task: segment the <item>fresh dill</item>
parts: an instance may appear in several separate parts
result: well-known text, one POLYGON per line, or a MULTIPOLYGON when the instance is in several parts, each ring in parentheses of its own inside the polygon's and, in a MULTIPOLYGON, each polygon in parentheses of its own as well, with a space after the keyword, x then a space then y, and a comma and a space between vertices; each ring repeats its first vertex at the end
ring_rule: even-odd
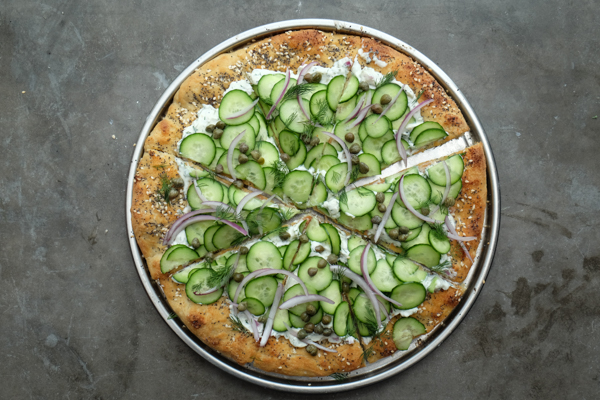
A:
POLYGON ((163 170, 167 167, 163 164, 161 164, 159 165, 152 166, 156 169, 159 170, 163 170))
POLYGON ((240 233, 238 233, 236 238, 235 239, 231 241, 231 246, 233 246, 234 247, 239 245, 245 241, 248 237, 243 235, 240 233))
POLYGON ((360 170, 358 165, 354 165, 351 171, 350 180, 351 181, 355 181, 358 177, 360 174, 360 170))
POLYGON ((418 105, 420 97, 422 96, 425 90, 426 89, 423 89, 417 93, 415 100, 413 100, 411 104, 411 108, 413 108, 417 105, 418 105))
POLYGON ((233 271, 234 264, 223 267, 215 270, 213 267, 212 271, 213 271, 210 277, 207 281, 207 284, 211 287, 220 287, 226 284, 233 271))
POLYGON ((367 306, 366 310, 367 314, 366 317, 366 321, 364 324, 368 331, 370 336, 372 336, 372 341, 378 340, 383 330, 380 331, 378 327, 377 322, 373 308, 367 306))
POLYGON ((282 187, 285 180, 287 174, 289 174, 289 170, 287 166, 284 162, 280 160, 276 160, 271 164, 272 171, 270 172, 274 177, 274 188, 282 187))
POLYGON ((342 281, 345 277, 346 268, 338 268, 336 272, 333 275, 334 279, 337 280, 342 281))
POLYGON ((347 331, 347 335, 355 337, 357 337, 357 333, 356 328, 353 321, 353 318, 350 318, 350 316, 348 316, 346 325, 347 331))
POLYGON ((285 94, 280 103, 281 104, 286 101, 292 99, 297 99, 298 96, 301 96, 312 91, 314 91, 314 87, 307 83, 306 84, 302 84, 293 86, 287 90, 286 94, 285 94))
POLYGON ((341 173, 340 173, 336 171, 332 171, 331 175, 331 179, 332 183, 336 184, 340 181, 341 177, 341 173))
POLYGON ((347 195, 346 188, 342 188, 338 193, 338 199, 340 204, 348 205, 347 204, 348 199, 347 195))
POLYGON ((177 314, 175 312, 171 312, 173 313, 170 313, 167 319, 167 320, 171 320, 172 319, 177 318, 177 314))
POLYGON ((431 267, 428 268, 433 272, 441 274, 446 274, 446 272, 451 266, 452 265, 450 261, 448 260, 446 260, 438 265, 431 267))
POLYGON ((303 131, 300 136, 301 136, 302 141, 303 140, 307 138, 310 140, 314 136, 314 132, 317 126, 313 125, 312 121, 305 121, 304 123, 303 121, 304 128, 303 126, 303 131))
POLYGON ((243 220, 243 217, 239 214, 238 214, 234 211, 232 211, 232 208, 223 206, 218 206, 214 214, 217 219, 222 220, 226 220, 234 222, 238 222, 243 220))
POLYGON ((296 118, 297 117, 297 113, 295 112, 291 114, 286 121, 284 121, 285 126, 290 126, 296 118))
POLYGON ((444 228, 442 223, 439 223, 435 222, 432 227, 431 225, 432 231, 432 233, 436 239, 441 240, 447 240, 447 235, 444 228))
POLYGON ((314 117, 314 123, 320 123, 324 125, 329 125, 333 123, 335 116, 331 111, 329 105, 326 100, 320 100, 316 102, 317 110, 314 117))
POLYGON ((343 382, 344 381, 348 378, 348 374, 346 373, 334 373, 329 376, 339 382, 343 382))
POLYGON ((418 101, 423 94, 425 90, 426 89, 421 89, 416 96, 416 100, 418 101))
POLYGON ((238 317, 234 315, 230 315, 230 317, 229 318, 232 324, 232 329, 241 333, 245 335, 250 336, 250 332, 246 329, 241 321, 238 317))
POLYGON ((291 209, 287 208, 286 208, 283 210, 279 209, 278 214, 282 221, 286 221, 290 219, 295 215, 295 211, 291 209))
POLYGON ((362 354, 361 357, 363 361, 367 361, 369 357, 370 357, 374 354, 374 350, 372 345, 370 345, 370 346, 364 349, 362 354))
POLYGON ((159 176, 161 184, 160 189, 159 187, 158 191, 165 201, 168 202, 169 200, 169 193, 173 186, 172 185, 172 181, 167 175, 164 171, 159 176))
POLYGON ((380 79, 381 80, 377 83, 376 88, 379 88, 392 82, 395 78, 398 72, 397 70, 388 73, 380 79))

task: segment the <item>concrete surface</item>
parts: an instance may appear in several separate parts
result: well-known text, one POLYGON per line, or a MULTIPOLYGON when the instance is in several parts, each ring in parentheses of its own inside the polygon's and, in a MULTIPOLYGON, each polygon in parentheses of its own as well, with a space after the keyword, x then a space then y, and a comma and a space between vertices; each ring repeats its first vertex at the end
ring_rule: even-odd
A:
POLYGON ((321 17, 358 22, 401 38, 437 62, 463 90, 486 128, 497 161, 502 189, 502 228, 496 258, 482 294, 462 325, 441 347, 415 367, 381 384, 328 398, 494 398, 598 398, 600 390, 600 305, 599 194, 600 106, 600 34, 597 1, 455 1, 425 0, 417 2, 367 1, 238 2, 162 1, 4 1, 0 6, 0 117, 2 156, 0 160, 0 398, 22 399, 279 398, 284 395, 242 382, 211 366, 182 343, 158 316, 138 280, 126 238, 124 201, 128 164, 143 121, 164 89, 189 63, 211 47, 243 30, 282 19, 321 17))

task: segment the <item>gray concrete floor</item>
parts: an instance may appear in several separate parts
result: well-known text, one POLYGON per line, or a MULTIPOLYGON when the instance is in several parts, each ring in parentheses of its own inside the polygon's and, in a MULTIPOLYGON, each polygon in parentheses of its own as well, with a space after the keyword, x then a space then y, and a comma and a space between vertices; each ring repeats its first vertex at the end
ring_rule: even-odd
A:
POLYGON ((498 250, 484 290, 464 322, 440 348, 410 370, 378 385, 327 398, 477 398, 599 398, 600 389, 600 256, 598 151, 600 142, 600 25, 598 1, 454 1, 426 0, 417 2, 367 1, 238 2, 162 1, 4 1, 0 6, 0 166, 0 398, 142 399, 155 398, 280 398, 282 394, 245 383, 211 366, 180 341, 159 317, 139 282, 127 242, 124 203, 128 163, 145 118, 166 86, 196 57, 229 37, 256 26, 284 19, 319 17, 352 21, 374 27, 404 40, 438 63, 465 93, 483 123, 496 156, 502 190, 502 225, 498 250))

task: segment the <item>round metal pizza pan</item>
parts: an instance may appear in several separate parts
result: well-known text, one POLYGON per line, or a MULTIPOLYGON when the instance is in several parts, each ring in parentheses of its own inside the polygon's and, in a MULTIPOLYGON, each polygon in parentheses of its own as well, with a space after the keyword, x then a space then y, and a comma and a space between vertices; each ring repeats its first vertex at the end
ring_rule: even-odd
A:
MULTIPOLYGON (((441 344, 458 326, 474 303, 485 282, 495 252, 500 224, 500 188, 493 154, 483 129, 475 113, 458 87, 435 63, 411 46, 396 38, 375 29, 349 22, 320 19, 301 19, 278 22, 258 27, 239 34, 221 43, 204 54, 187 67, 171 84, 162 95, 146 120, 134 151, 129 171, 126 198, 126 213, 129 241, 135 265, 143 285, 150 299, 164 320, 181 340, 213 365, 241 379, 267 388, 300 393, 333 393, 359 388, 391 377, 410 367, 425 357, 441 344), (467 288, 461 302, 439 327, 425 337, 420 345, 402 354, 396 354, 352 373, 345 380, 339 381, 329 377, 321 378, 308 378, 288 377, 276 374, 268 374, 258 370, 237 365, 206 346, 185 328, 176 318, 170 319, 171 310, 160 288, 151 278, 133 234, 130 211, 132 204, 133 180, 139 161, 143 154, 143 144, 155 125, 164 114, 178 88, 193 71, 208 60, 254 40, 291 30, 307 28, 371 37, 410 56, 427 69, 447 91, 461 109, 471 129, 458 145, 465 146, 481 142, 487 159, 488 205, 483 236, 478 255, 466 282, 467 288)), ((433 158, 443 154, 430 154, 433 158)))

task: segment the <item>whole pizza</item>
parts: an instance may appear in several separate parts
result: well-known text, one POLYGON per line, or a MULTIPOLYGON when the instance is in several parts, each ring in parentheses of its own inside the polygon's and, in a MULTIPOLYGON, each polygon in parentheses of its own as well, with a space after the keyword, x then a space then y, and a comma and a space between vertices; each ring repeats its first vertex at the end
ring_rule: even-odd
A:
POLYGON ((481 144, 409 167, 410 157, 428 148, 437 147, 470 131, 461 111, 437 81, 415 60, 371 38, 314 30, 298 30, 275 35, 217 57, 203 64, 183 82, 164 116, 147 138, 134 180, 131 214, 134 233, 152 278, 157 281, 174 313, 196 337, 218 352, 241 365, 289 376, 340 376, 420 345, 420 338, 437 328, 462 299, 465 281, 481 242, 487 198, 486 162, 481 144))

